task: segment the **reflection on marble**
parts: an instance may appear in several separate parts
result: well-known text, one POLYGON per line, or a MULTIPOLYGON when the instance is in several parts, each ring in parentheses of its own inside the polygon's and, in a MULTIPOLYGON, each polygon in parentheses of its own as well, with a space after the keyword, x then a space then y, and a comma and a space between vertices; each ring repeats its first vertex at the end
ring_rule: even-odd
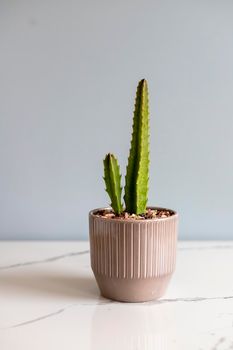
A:
POLYGON ((139 349, 167 349, 167 339, 166 335, 174 326, 174 316, 165 306, 162 314, 158 308, 151 305, 149 306, 128 305, 127 308, 120 306, 110 309, 111 308, 97 306, 92 320, 92 344, 91 349, 139 349), (105 330, 105 337, 99 337, 103 329, 105 330))
POLYGON ((118 303, 100 297, 97 287, 90 268, 88 242, 1 242, 0 250, 0 350, 68 349, 73 350, 155 350, 229 350, 233 348, 233 242, 180 242, 178 252, 177 269, 166 295, 161 300, 138 304, 118 303))

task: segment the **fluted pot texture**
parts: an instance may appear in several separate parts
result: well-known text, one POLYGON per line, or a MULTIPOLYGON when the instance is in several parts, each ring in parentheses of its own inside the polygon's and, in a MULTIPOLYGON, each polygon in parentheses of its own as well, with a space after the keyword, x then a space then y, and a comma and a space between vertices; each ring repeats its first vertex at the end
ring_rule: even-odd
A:
POLYGON ((173 273, 175 268, 176 256, 177 236, 178 216, 176 212, 168 209, 151 207, 151 209, 169 210, 173 214, 169 217, 143 220, 127 219, 114 219, 102 217, 96 214, 101 210, 110 208, 105 208, 95 209, 89 213, 89 228, 91 261, 91 266, 102 296, 115 300, 129 302, 139 302, 157 299, 163 296, 173 273))

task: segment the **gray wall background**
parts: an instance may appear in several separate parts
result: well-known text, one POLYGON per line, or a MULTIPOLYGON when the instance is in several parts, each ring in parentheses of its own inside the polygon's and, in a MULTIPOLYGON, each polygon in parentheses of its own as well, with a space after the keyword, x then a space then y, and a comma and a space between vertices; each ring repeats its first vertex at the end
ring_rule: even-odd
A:
POLYGON ((151 131, 151 166, 149 203, 178 209, 180 216, 180 239, 232 239, 233 179, 233 0, 152 0, 148 1, 128 0, 122 1, 58 0, 1 0, 0 7, 0 239, 86 239, 88 235, 87 213, 90 209, 109 204, 102 179, 102 159, 109 150, 118 156, 124 175, 130 140, 134 95, 138 80, 144 77, 148 79, 150 91, 151 131))

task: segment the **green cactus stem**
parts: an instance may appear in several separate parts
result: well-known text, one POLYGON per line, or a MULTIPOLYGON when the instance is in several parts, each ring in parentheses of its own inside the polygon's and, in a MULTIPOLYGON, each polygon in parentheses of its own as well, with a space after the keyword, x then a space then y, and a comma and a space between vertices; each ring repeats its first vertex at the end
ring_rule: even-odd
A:
POLYGON ((130 213, 139 214, 145 213, 148 199, 149 166, 149 117, 148 86, 146 80, 142 79, 139 83, 137 88, 134 113, 132 138, 131 143, 125 180, 125 192, 124 199, 126 207, 126 211, 130 213))
POLYGON ((109 153, 110 154, 107 154, 103 162, 104 164, 104 179, 106 187, 106 190, 111 200, 111 206, 117 216, 118 215, 122 213, 123 209, 121 199, 122 188, 121 187, 121 179, 120 170, 117 159, 116 159, 114 155, 109 153))

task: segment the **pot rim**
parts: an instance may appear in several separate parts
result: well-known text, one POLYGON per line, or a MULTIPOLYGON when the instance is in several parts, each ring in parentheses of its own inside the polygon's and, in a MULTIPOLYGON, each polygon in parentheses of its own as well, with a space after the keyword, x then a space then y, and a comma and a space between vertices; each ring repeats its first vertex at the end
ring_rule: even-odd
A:
MULTIPOLYGON (((147 219, 146 220, 140 219, 136 220, 131 218, 125 219, 115 219, 114 218, 114 222, 120 223, 123 223, 132 222, 140 224, 150 222, 165 221, 170 220, 176 217, 177 218, 178 218, 178 214, 175 210, 162 207, 148 206, 147 207, 148 209, 166 210, 172 212, 172 215, 168 217, 163 218, 159 218, 147 219)), ((102 208, 97 208, 90 211, 89 213, 89 217, 93 217, 99 220, 102 220, 106 222, 108 220, 113 220, 113 219, 110 219, 99 216, 96 215, 97 212, 103 210, 112 210, 112 208, 110 207, 100 207, 102 208)))

